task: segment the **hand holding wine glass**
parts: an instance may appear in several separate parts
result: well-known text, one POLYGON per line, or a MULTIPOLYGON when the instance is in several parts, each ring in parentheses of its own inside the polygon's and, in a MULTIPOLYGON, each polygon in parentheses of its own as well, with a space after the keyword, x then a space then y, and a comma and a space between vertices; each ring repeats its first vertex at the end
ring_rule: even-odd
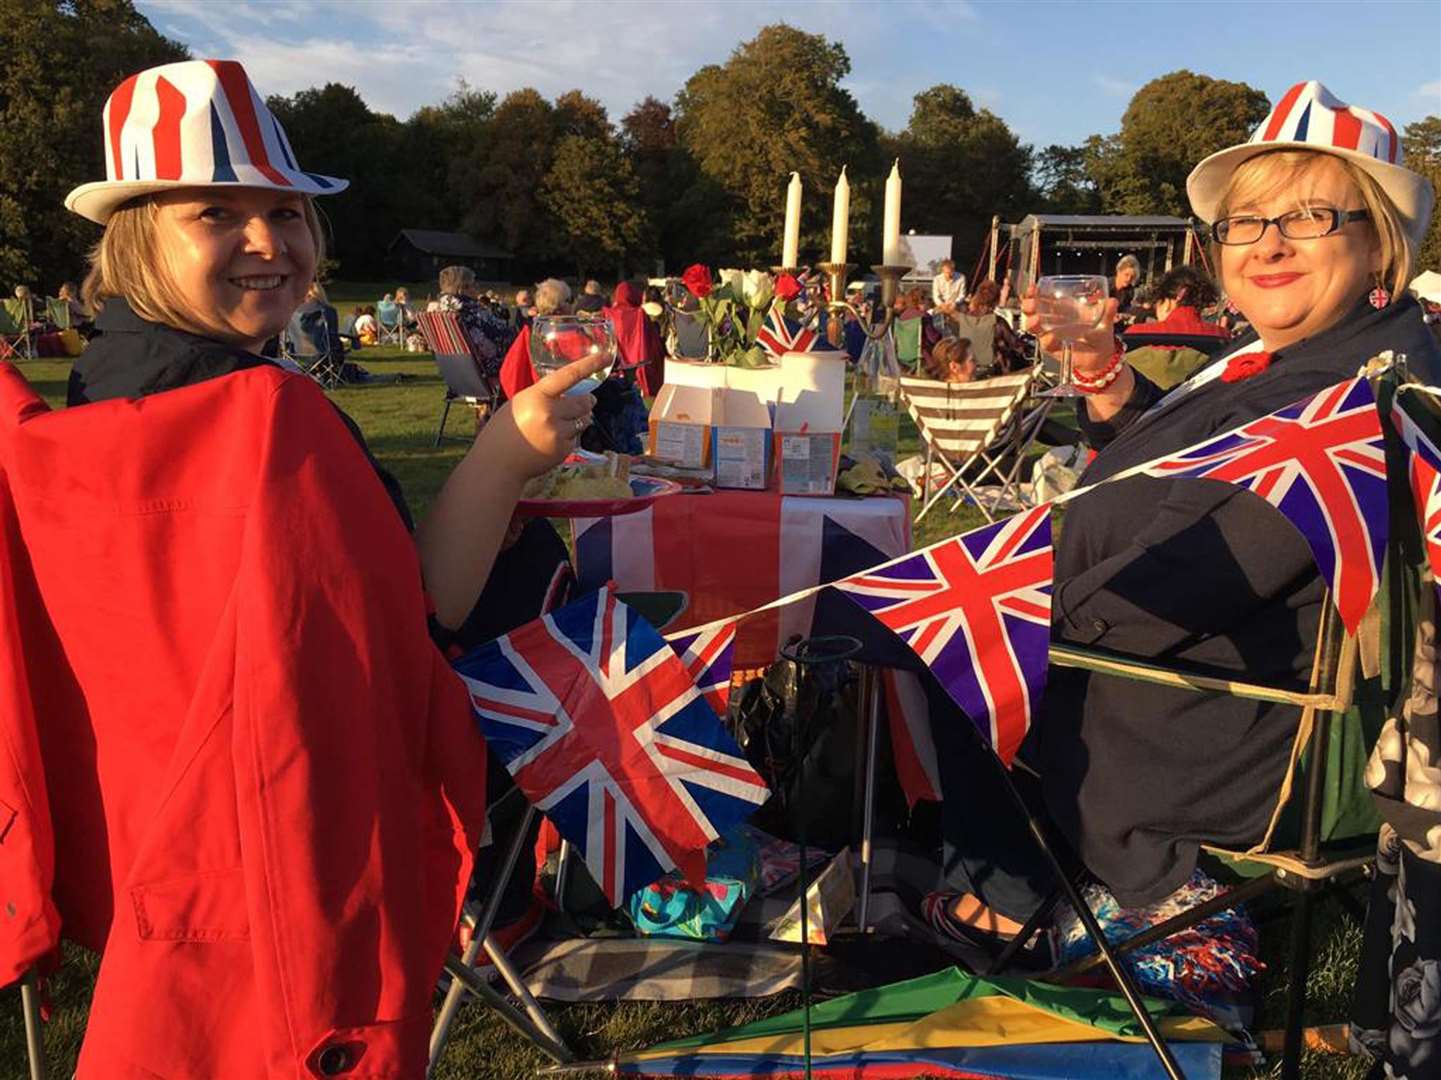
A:
POLYGON ((1108 286, 1106 278, 1098 275, 1060 275, 1041 278, 1022 302, 1028 331, 1036 334, 1042 349, 1049 353, 1062 353, 1060 383, 1045 396, 1072 397, 1082 394, 1073 381, 1073 367, 1078 365, 1083 372, 1098 372, 1109 363, 1114 352, 1114 324, 1117 308, 1117 301, 1107 298, 1108 286))

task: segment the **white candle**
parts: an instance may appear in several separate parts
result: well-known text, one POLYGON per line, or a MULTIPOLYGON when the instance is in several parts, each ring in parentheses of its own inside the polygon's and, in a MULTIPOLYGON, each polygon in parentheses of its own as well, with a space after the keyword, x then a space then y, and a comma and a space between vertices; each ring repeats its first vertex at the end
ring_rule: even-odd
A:
POLYGON ((798 266, 798 253, 802 189, 802 185, 798 172, 793 172, 788 186, 784 232, 782 266, 786 268, 794 268, 798 266))
POLYGON ((901 196, 902 184, 897 159, 888 177, 885 188, 883 227, 883 264, 892 266, 900 265, 903 257, 900 236, 901 196))
POLYGON ((844 264, 847 258, 849 214, 849 186, 844 165, 834 190, 834 202, 830 261, 834 264, 844 264))

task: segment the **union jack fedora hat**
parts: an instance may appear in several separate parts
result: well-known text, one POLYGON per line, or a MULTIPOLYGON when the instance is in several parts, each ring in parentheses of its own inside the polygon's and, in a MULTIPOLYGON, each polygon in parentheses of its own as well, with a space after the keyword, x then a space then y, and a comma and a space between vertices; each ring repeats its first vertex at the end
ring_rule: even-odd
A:
POLYGON ((136 196, 175 188, 224 185, 293 191, 311 195, 335 194, 348 187, 348 181, 302 171, 283 130, 239 62, 226 60, 192 60, 153 67, 127 78, 108 98, 103 119, 107 180, 77 186, 65 199, 66 208, 103 225, 117 207, 136 196))
POLYGON ((1203 159, 1188 176, 1187 191, 1194 212, 1206 222, 1214 222, 1233 172, 1244 161, 1272 150, 1293 149, 1322 152, 1346 159, 1370 175, 1392 201, 1413 244, 1419 244, 1429 222, 1435 197, 1430 181, 1403 166, 1399 135, 1390 121, 1379 113, 1343 102, 1316 80, 1292 86, 1245 143, 1224 149, 1203 159))

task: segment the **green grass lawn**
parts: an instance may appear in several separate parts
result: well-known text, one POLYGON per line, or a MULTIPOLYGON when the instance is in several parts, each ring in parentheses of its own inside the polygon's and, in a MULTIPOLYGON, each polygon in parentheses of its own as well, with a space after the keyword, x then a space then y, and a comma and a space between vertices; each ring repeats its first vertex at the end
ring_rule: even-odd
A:
MULTIPOLYGON (((339 389, 331 396, 362 426, 378 459, 401 480, 416 515, 421 517, 449 471, 466 449, 462 442, 446 442, 438 450, 431 446, 442 400, 442 385, 428 356, 380 348, 364 350, 354 358, 377 374, 403 373, 407 378, 399 384, 339 389)), ((551 1010, 563 1035, 583 1057, 593 1058, 764 1016, 798 1005, 796 994, 755 1002, 707 1002, 568 1006, 551 1010)), ((479 1007, 462 1010, 448 1053, 436 1075, 447 1080, 526 1077, 543 1059, 479 1007)), ((1329 905, 1317 921, 1307 1023, 1344 1022, 1359 949, 1358 929, 1329 905)), ((73 1069, 94 977, 94 959, 69 949, 63 971, 51 986, 55 1017, 45 1030, 51 1077, 67 1077, 73 1069)), ((1263 928, 1262 953, 1268 968, 1262 984, 1263 1013, 1258 1028, 1279 1028, 1283 1016, 1288 922, 1280 918, 1263 928)), ((17 1080, 26 1075, 18 995, 11 990, 0 998, 0 1080, 17 1080)), ((68 362, 36 361, 21 365, 26 376, 53 405, 63 404, 68 362)), ((975 509, 965 508, 956 513, 933 512, 916 532, 919 546, 973 526, 983 520, 975 509)), ((1307 1056, 1305 1076, 1357 1080, 1366 1073, 1358 1060, 1317 1054, 1307 1056)), ((453 409, 451 429, 457 436, 469 432, 469 415, 453 409)), ((915 431, 903 423, 901 453, 915 452, 915 431)), ((337 289, 338 308, 364 294, 337 289)), ((1250 1070, 1239 1070, 1233 1076, 1252 1076, 1250 1070)))

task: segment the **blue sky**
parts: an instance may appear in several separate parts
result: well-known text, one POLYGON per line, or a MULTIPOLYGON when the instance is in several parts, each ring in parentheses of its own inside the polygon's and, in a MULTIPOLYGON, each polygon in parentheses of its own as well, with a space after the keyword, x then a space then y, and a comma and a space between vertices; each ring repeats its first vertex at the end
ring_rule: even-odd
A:
POLYGON ((853 64, 845 83, 869 116, 891 129, 904 127, 914 93, 939 81, 957 84, 1033 144, 1076 143, 1093 133, 1113 133, 1132 93, 1151 78, 1179 68, 1250 83, 1275 100, 1294 82, 1317 77, 1343 99, 1385 113, 1398 126, 1441 111, 1441 1, 1356 2, 1352 0, 1212 0, 1128 2, 1100 0, 889 0, 793 0, 784 4, 739 0, 150 0, 136 3, 160 30, 188 44, 196 55, 244 61, 263 93, 288 93, 332 80, 354 86, 372 107, 403 117, 446 96, 459 78, 501 94, 529 84, 551 97, 575 86, 602 100, 616 120, 648 92, 668 101, 698 66, 721 61, 765 23, 783 20, 843 43, 853 64))

